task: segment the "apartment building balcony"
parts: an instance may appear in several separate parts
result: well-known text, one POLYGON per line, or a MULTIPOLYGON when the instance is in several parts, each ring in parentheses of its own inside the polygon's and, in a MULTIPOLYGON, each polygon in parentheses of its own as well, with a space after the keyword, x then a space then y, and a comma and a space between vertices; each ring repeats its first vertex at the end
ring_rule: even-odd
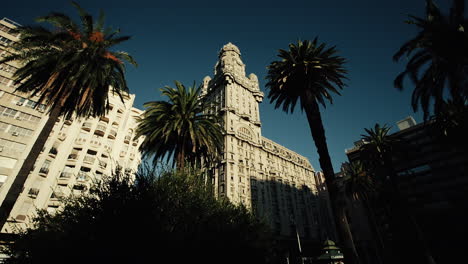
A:
POLYGON ((106 152, 111 152, 112 150, 112 145, 106 144, 108 145, 104 145, 104 148, 106 152))
POLYGON ((54 191, 54 196, 58 198, 58 199, 62 198, 67 197, 70 195, 71 191, 69 187, 64 186, 60 186, 55 190, 54 191))
POLYGON ((120 153, 120 157, 125 157, 127 153, 126 151, 121 151, 120 153))
POLYGON ((115 139, 117 134, 116 130, 114 129, 116 128, 112 128, 109 132, 108 138, 115 139))
POLYGON ((28 196, 33 199, 37 198, 37 196, 39 193, 39 189, 37 188, 30 188, 28 192, 28 196))
POLYGON ((81 145, 85 143, 86 143, 86 139, 81 137, 80 137, 76 139, 75 138, 75 142, 77 145, 81 145))
POLYGON ((86 131, 90 131, 92 126, 92 123, 90 122, 84 122, 82 126, 82 129, 86 131))
POLYGON ((76 161, 78 158, 78 154, 74 153, 73 153, 69 155, 68 158, 69 161, 76 161))
POLYGON ((84 163, 91 164, 91 165, 94 164, 94 163, 96 159, 96 157, 89 155, 85 155, 84 159, 83 160, 84 163))
POLYGON ((94 133, 95 134, 99 135, 104 136, 104 135, 106 131, 106 126, 103 124, 98 124, 94 133))
POLYGON ((127 135, 126 137, 125 135, 124 142, 125 143, 129 144, 130 140, 131 140, 131 136, 129 135, 127 135))
POLYGON ((105 169, 107 166, 107 162, 105 161, 99 161, 99 166, 100 168, 105 169))
POLYGON ((53 158, 55 158, 58 152, 57 148, 53 147, 52 147, 49 152, 48 155, 53 158))
POLYGON ((59 207, 61 204, 61 202, 59 198, 51 198, 47 204, 48 207, 59 207))
POLYGON ((69 125, 71 125, 74 120, 73 118, 69 118, 71 119, 66 119, 64 122, 64 124, 69 125))
POLYGON ((92 139, 90 142, 90 145, 93 147, 97 148, 101 147, 102 144, 100 140, 96 139, 92 139))
POLYGON ((66 138, 66 134, 63 132, 59 132, 58 135, 58 139, 62 141, 64 141, 66 138))
POLYGON ((73 173, 69 172, 62 172, 59 177, 58 180, 58 184, 67 184, 69 183, 71 178, 73 177, 73 173))
POLYGON ((40 176, 45 177, 46 177, 49 172, 49 168, 46 168, 42 167, 41 169, 40 167, 39 174, 40 176))

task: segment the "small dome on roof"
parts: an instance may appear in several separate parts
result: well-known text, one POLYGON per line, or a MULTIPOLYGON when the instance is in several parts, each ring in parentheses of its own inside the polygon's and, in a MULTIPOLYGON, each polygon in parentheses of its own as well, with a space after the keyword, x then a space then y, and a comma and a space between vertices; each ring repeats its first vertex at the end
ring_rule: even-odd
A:
POLYGON ((338 246, 337 248, 335 242, 331 241, 333 240, 326 240, 323 245, 324 247, 324 249, 338 249, 338 246))
POLYGON ((239 55, 241 55, 239 48, 230 42, 228 44, 224 45, 220 52, 220 54, 221 54, 228 51, 233 51, 237 53, 239 55))

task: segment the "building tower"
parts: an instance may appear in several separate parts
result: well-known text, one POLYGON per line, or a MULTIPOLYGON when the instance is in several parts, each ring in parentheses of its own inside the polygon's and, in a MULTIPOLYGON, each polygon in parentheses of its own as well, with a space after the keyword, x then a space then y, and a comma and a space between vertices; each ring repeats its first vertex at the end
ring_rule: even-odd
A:
POLYGON ((257 75, 251 74, 247 77, 245 71, 245 65, 242 61, 240 51, 233 43, 228 43, 220 50, 218 63, 216 62, 213 79, 207 76, 203 80, 202 95, 207 97, 213 104, 217 111, 221 111, 225 129, 223 158, 215 175, 215 184, 218 196, 227 198, 236 203, 241 203, 266 218, 277 234, 283 236, 295 236, 297 231, 302 237, 313 239, 318 237, 316 198, 317 192, 314 179, 314 170, 306 158, 262 136, 259 105, 265 95, 260 91, 257 75))
MULTIPOLYGON (((116 95, 109 93, 109 99, 110 109, 104 117, 99 118, 77 119, 66 120, 59 117, 45 145, 24 185, 24 190, 16 201, 7 222, 1 231, 9 233, 14 232, 20 227, 28 226, 37 209, 46 209, 52 213, 61 207, 60 198, 65 197, 72 193, 78 195, 86 192, 94 181, 111 174, 113 170, 120 166, 124 172, 132 172, 136 170, 141 160, 138 150, 142 140, 133 141, 134 133, 137 125, 135 117, 141 115, 142 111, 132 107, 136 95, 124 95, 124 102, 116 95)), ((31 98, 26 94, 15 92, 13 74, 19 65, 12 63, 0 64, 0 204, 4 200, 17 174, 45 123, 48 117, 44 106, 36 106, 38 97, 31 98)), ((0 21, 0 57, 8 53, 8 44, 18 40, 18 35, 12 35, 10 31, 19 24, 5 18, 0 21)))

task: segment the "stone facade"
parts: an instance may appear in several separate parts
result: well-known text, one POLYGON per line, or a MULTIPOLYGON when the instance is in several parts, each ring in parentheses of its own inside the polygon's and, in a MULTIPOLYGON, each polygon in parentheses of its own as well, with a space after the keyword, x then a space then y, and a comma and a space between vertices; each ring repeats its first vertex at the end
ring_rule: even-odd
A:
POLYGON ((236 203, 241 203, 250 208, 268 221, 278 235, 285 236, 296 235, 296 228, 301 237, 318 238, 317 191, 314 179, 314 170, 308 160, 304 157, 262 136, 259 107, 264 95, 260 90, 257 75, 251 74, 247 77, 245 71, 245 65, 241 59, 241 53, 235 45, 229 43, 220 50, 219 59, 215 66, 214 77, 204 77, 202 95, 207 97, 213 104, 214 108, 222 113, 225 131, 223 159, 216 173, 215 180, 218 196, 227 198, 236 203))

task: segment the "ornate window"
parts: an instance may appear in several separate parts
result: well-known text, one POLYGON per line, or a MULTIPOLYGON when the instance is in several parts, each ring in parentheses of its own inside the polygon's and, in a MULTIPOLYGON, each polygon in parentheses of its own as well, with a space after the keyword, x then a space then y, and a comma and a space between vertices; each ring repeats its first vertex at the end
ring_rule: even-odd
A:
POLYGON ((242 128, 239 128, 237 132, 238 132, 239 137, 243 138, 247 140, 252 140, 252 134, 249 129, 245 127, 240 127, 242 128))

